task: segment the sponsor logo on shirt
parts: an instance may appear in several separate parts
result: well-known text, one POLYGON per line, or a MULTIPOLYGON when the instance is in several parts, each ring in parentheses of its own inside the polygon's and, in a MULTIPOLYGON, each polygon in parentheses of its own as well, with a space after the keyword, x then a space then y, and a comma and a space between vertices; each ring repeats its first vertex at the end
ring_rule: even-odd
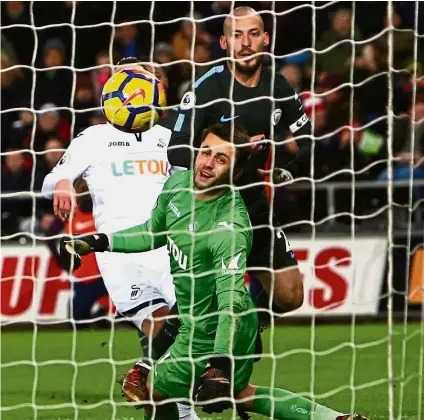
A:
POLYGON ((178 263, 179 267, 185 271, 187 270, 187 257, 178 247, 172 239, 168 236, 167 237, 167 247, 169 255, 173 257, 174 261, 178 263))
POLYGON ((233 120, 239 117, 239 115, 232 117, 226 117, 223 115, 222 114, 220 121, 222 123, 228 122, 233 120))
POLYGON ((187 110, 191 109, 195 106, 196 98, 194 92, 186 92, 183 97, 180 104, 180 109, 183 110, 187 110))
POLYGON ((181 214, 179 210, 172 201, 169 203, 169 207, 178 218, 179 216, 180 218, 181 214))
POLYGON ((223 258, 222 261, 222 275, 240 274, 244 272, 244 270, 240 269, 238 265, 239 261, 240 258, 242 253, 240 252, 232 258, 228 265, 228 267, 225 263, 223 258))
POLYGON ((163 139, 159 139, 157 145, 157 147, 164 148, 166 145, 163 139))
POLYGON ((117 146, 130 146, 130 142, 126 141, 125 142, 123 141, 115 141, 113 142, 109 142, 108 147, 117 146))
POLYGON ((276 109, 272 114, 272 122, 274 126, 277 125, 281 118, 282 114, 282 110, 280 109, 276 109))
POLYGON ((121 162, 111 162, 112 175, 116 177, 126 175, 157 175, 166 176, 168 175, 169 163, 165 161, 161 160, 156 160, 125 160, 121 162))

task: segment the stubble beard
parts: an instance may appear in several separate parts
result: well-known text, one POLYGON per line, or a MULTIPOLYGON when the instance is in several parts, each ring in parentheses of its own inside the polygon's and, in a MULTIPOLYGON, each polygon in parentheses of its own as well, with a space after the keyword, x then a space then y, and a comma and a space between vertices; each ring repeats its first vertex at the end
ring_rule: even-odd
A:
POLYGON ((193 183, 194 183, 195 190, 200 191, 204 191, 210 189, 210 193, 213 194, 217 192, 222 189, 225 189, 230 183, 230 179, 229 174, 216 178, 210 183, 206 185, 200 184, 202 185, 198 185, 196 182, 196 177, 201 168, 195 170, 193 183))
MULTIPOLYGON (((262 65, 263 59, 264 58, 262 54, 263 50, 261 51, 256 52, 253 54, 261 54, 254 57, 256 58, 253 58, 254 62, 252 65, 247 65, 246 62, 240 61, 235 61, 234 62, 235 66, 235 70, 240 73, 250 76, 254 74, 260 67, 262 65)), ((227 56, 231 58, 231 51, 227 49, 227 56)), ((247 58, 245 57, 237 57, 237 60, 241 58, 247 58)))

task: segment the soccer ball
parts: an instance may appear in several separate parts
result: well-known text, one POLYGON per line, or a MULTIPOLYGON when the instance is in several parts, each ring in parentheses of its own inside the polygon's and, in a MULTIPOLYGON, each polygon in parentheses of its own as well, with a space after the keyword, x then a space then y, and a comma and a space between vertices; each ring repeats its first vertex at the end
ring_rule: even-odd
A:
POLYGON ((162 108, 166 107, 166 96, 165 89, 157 78, 151 73, 139 66, 132 68, 125 68, 112 75, 103 87, 101 102, 102 109, 105 116, 109 123, 121 130, 131 132, 145 131, 155 124, 163 114, 164 110, 162 108))

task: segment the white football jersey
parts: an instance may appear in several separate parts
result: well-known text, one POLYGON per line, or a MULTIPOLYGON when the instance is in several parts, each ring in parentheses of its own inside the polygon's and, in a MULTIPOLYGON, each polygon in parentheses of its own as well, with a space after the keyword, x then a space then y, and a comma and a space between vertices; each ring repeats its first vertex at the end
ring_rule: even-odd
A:
POLYGON ((100 124, 88 128, 82 132, 73 140, 63 156, 51 173, 47 175, 44 181, 42 191, 43 196, 51 199, 56 184, 59 180, 66 179, 75 181, 81 174, 87 183, 93 202, 93 214, 97 231, 112 232, 143 223, 150 218, 151 211, 169 175, 170 167, 167 157, 167 149, 172 131, 159 125, 141 134, 125 133, 108 124, 100 124))

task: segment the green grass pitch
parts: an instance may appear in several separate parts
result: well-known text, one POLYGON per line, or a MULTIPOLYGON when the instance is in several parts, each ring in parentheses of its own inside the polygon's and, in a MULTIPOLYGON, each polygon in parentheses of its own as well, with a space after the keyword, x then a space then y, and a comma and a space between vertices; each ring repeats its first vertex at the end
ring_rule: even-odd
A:
MULTIPOLYGON (((79 331, 74 335, 72 331, 42 330, 35 333, 31 331, 11 331, 3 327, 1 331, 1 409, 0 416, 1 420, 52 419, 62 420, 69 419, 143 419, 143 413, 129 406, 121 397, 116 381, 137 358, 140 352, 136 333, 130 329, 115 329, 113 341, 111 330, 79 331)), ((387 326, 382 324, 357 324, 353 333, 350 325, 317 325, 313 334, 310 326, 279 326, 273 331, 267 330, 263 336, 267 355, 255 367, 252 381, 257 384, 281 387, 299 393, 314 392, 317 401, 340 411, 349 410, 354 404, 354 409, 370 416, 371 420, 383 420, 388 418, 387 346, 388 334, 387 326), (355 341, 353 347, 351 339, 352 335, 355 341), (313 345, 314 355, 310 351, 313 345)), ((418 323, 408 324, 405 334, 403 324, 395 324, 393 334, 393 355, 395 410, 397 415, 402 394, 402 419, 417 420, 419 404, 424 410, 424 402, 419 400, 423 387, 422 366, 423 326, 418 323)), ((229 410, 222 415, 211 416, 200 413, 202 419, 212 420, 238 418, 229 410)), ((252 419, 263 419, 260 415, 252 419)))

